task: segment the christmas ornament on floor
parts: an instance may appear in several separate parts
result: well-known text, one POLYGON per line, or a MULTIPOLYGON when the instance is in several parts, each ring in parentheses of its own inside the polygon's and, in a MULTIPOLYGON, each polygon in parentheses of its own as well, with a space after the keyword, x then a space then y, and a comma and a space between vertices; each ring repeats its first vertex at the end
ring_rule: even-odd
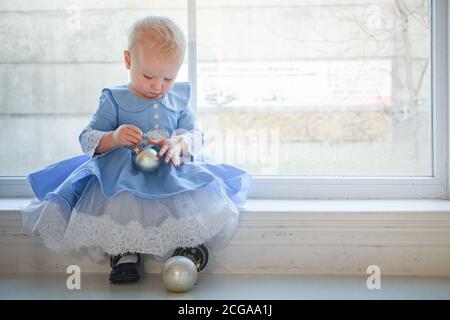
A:
POLYGON ((165 285, 168 290, 175 292, 185 292, 191 289, 195 283, 197 279, 198 273, 196 266, 192 260, 184 256, 173 256, 166 261, 162 271, 162 278, 165 285))

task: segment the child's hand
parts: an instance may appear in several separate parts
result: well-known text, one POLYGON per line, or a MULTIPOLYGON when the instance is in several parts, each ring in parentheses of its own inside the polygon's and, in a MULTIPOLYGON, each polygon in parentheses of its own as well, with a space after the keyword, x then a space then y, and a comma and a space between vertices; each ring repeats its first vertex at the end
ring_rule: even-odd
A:
POLYGON ((122 125, 116 129, 113 133, 113 139, 116 146, 116 147, 123 146, 130 146, 134 148, 135 147, 141 142, 142 138, 142 132, 138 127, 131 125, 122 125))
POLYGON ((175 139, 163 139, 159 140, 149 139, 148 142, 152 144, 159 145, 160 149, 158 156, 161 157, 166 153, 164 161, 167 164, 171 159, 174 167, 179 167, 181 163, 182 144, 179 140, 175 139))

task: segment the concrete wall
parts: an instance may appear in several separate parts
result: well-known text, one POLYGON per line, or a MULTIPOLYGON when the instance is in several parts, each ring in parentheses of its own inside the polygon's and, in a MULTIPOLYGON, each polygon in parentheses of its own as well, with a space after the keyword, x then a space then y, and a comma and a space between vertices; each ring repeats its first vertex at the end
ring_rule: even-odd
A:
POLYGON ((0 125, 3 129, 0 145, 2 152, 0 158, 0 175, 23 175, 54 162, 81 153, 77 136, 88 122, 92 113, 96 110, 101 89, 107 86, 127 83, 128 75, 123 63, 123 51, 126 45, 127 31, 136 18, 151 14, 162 14, 171 16, 185 29, 187 29, 186 5, 185 1, 147 1, 55 1, 0 1, 0 41, 2 45, 0 52, 0 125))

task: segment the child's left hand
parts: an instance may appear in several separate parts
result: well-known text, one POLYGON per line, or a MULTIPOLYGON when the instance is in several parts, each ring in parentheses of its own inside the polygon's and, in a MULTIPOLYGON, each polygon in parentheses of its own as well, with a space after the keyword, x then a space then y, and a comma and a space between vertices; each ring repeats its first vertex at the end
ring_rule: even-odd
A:
POLYGON ((160 146, 160 150, 157 157, 162 157, 166 154, 164 162, 167 164, 171 159, 174 167, 179 167, 181 163, 182 145, 181 141, 172 138, 170 139, 163 139, 159 140, 149 139, 148 142, 152 144, 158 145, 160 146))

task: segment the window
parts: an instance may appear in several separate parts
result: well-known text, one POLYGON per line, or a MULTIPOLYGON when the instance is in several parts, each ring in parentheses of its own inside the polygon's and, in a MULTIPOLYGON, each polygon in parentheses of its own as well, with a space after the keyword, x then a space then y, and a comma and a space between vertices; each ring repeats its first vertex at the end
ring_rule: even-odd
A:
POLYGON ((439 72, 439 43, 433 41, 433 34, 440 39, 441 29, 439 13, 445 12, 444 1, 402 0, 376 1, 290 1, 270 0, 247 3, 241 2, 197 0, 197 52, 198 116, 202 122, 211 156, 242 167, 256 176, 255 196, 314 198, 435 197, 446 196, 445 185, 446 174, 442 167, 445 150, 441 144, 445 138, 441 131, 446 125, 437 118, 446 109, 445 100, 439 101, 439 83, 433 83, 439 72))
POLYGON ((189 36, 189 61, 185 62, 180 80, 189 78, 194 89, 198 119, 205 133, 206 143, 205 154, 248 171, 255 177, 252 197, 311 198, 447 198, 447 121, 447 30, 446 0, 301 1, 271 0, 246 2, 218 0, 140 1, 116 1, 92 3, 83 1, 54 1, 41 5, 31 1, 0 4, 0 26, 8 31, 1 34, 3 42, 1 60, 1 120, 6 138, 2 140, 2 151, 0 175, 4 176, 2 194, 8 189, 15 195, 25 184, 24 180, 16 177, 64 158, 80 153, 77 137, 95 108, 101 87, 126 82, 127 74, 122 66, 121 55, 126 42, 125 29, 136 17, 151 13, 168 15, 181 25, 189 36))

